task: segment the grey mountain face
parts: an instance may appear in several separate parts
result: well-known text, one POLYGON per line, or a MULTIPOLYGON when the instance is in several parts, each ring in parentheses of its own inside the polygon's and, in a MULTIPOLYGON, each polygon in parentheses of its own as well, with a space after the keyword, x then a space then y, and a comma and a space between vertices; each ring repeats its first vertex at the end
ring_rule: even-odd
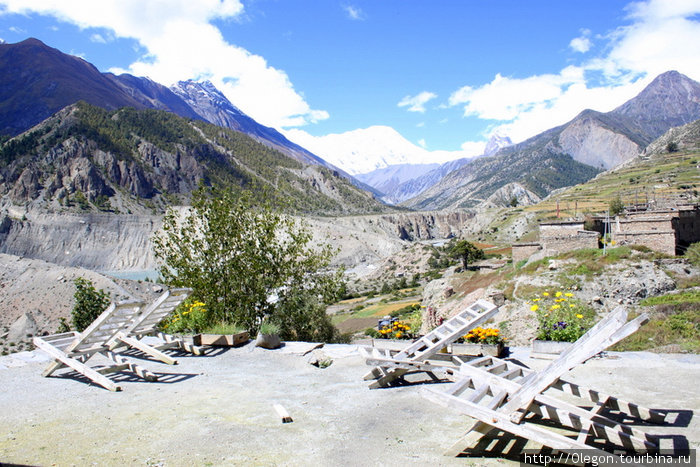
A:
POLYGON ((449 174, 436 185, 416 197, 405 202, 405 206, 417 209, 435 209, 472 206, 497 201, 503 197, 490 198, 494 193, 506 185, 516 182, 535 197, 543 197, 555 189, 583 182, 596 175, 598 171, 612 168, 636 156, 654 139, 672 127, 700 119, 700 84, 677 72, 671 71, 658 76, 637 96, 608 114, 586 109, 568 123, 544 132, 516 145, 501 150, 493 156, 475 159, 449 174))
POLYGON ((279 151, 303 163, 321 165, 342 172, 338 169, 312 153, 289 140, 275 129, 261 125, 243 112, 234 105, 209 81, 199 82, 189 80, 179 82, 171 87, 172 91, 180 97, 201 118, 211 123, 245 133, 262 143, 279 151))
MULTIPOLYGON (((395 186, 390 190, 382 190, 385 194, 383 198, 387 203, 398 204, 417 196, 437 183, 448 174, 460 168, 472 160, 468 158, 462 158, 444 163, 426 173, 411 178, 395 186)), ((494 135, 489 140, 485 148, 483 156, 491 156, 503 148, 512 145, 511 139, 506 136, 494 135)), ((366 182, 374 187, 372 183, 366 182)))
POLYGON ((385 195, 381 198, 386 202, 393 204, 402 200, 397 201, 393 195, 400 186, 430 172, 435 169, 441 166, 438 164, 397 164, 375 170, 366 174, 359 174, 354 177, 366 184, 375 188, 385 195))
POLYGON ((4 84, 0 88, 0 134, 14 136, 27 130, 64 108, 81 100, 109 110, 125 107, 165 110, 182 117, 202 120, 245 133, 262 143, 304 163, 324 166, 345 174, 315 155, 290 141, 277 131, 259 124, 230 103, 227 98, 210 83, 182 82, 170 89, 149 79, 125 74, 117 76, 111 73, 101 73, 92 65, 84 60, 50 47, 36 39, 28 39, 16 44, 0 44, 0 81, 4 84))
POLYGON ((644 140, 645 145, 665 133, 668 129, 690 123, 700 118, 700 83, 695 81, 676 71, 670 71, 660 75, 637 96, 609 113, 622 120, 627 126, 631 132, 639 134, 644 140))

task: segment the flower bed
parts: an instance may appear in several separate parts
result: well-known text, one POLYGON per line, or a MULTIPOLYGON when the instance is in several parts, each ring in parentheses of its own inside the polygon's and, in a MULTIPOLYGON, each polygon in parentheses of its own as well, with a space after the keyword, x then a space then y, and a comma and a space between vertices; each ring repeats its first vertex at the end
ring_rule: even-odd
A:
POLYGON ((552 293, 544 292, 532 300, 530 310, 536 314, 538 325, 537 335, 532 345, 532 356, 536 358, 554 358, 582 336, 593 326, 595 319, 595 311, 583 305, 577 300, 572 292, 557 291, 552 293))
POLYGON ((595 311, 583 305, 575 298, 573 293, 558 291, 553 293, 544 292, 533 300, 530 310, 536 314, 538 325, 538 329, 536 339, 547 341, 574 342, 593 326, 595 318, 595 311))

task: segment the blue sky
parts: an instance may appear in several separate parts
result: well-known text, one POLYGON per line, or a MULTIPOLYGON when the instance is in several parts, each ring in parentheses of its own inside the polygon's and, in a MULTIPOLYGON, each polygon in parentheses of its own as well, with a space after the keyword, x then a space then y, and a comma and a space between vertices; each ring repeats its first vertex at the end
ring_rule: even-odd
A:
POLYGON ((657 74, 674 68, 700 81, 700 0, 652 0, 636 2, 609 0, 526 1, 518 0, 349 0, 147 0, 0 0, 0 39, 12 43, 33 36, 65 52, 81 56, 103 71, 130 72, 166 84, 185 79, 210 79, 236 105, 262 123, 284 130, 288 136, 323 153, 324 136, 380 125, 393 128, 412 143, 430 151, 442 151, 442 159, 479 154, 490 134, 497 132, 519 141, 569 120, 586 107, 607 112, 635 95, 657 74))

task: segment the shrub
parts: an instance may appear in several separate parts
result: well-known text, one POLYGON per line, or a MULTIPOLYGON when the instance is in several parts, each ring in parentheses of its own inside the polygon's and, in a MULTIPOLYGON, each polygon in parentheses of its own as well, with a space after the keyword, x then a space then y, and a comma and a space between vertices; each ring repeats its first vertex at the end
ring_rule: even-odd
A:
POLYGON ((90 280, 81 277, 74 280, 76 288, 74 295, 75 303, 72 312, 72 321, 74 329, 80 332, 87 328, 107 307, 110 302, 109 294, 102 289, 96 290, 93 284, 90 280))
POLYGON ((284 332, 290 330, 289 323, 296 323, 293 332, 302 333, 299 329, 304 319, 298 315, 309 312, 308 320, 328 324, 321 320, 318 311, 320 306, 334 302, 343 291, 342 270, 331 272, 327 269, 335 250, 330 245, 314 244, 310 230, 304 223, 282 213, 278 208, 256 200, 265 199, 266 193, 236 193, 229 189, 200 187, 192 196, 192 208, 182 215, 171 208, 164 217, 162 230, 155 235, 153 241, 156 258, 161 262, 160 275, 172 286, 193 288, 193 295, 207 304, 206 324, 221 322, 240 324, 254 334, 264 319, 270 317, 281 326, 284 332), (308 297, 314 297, 320 303, 306 304, 308 297), (285 312, 294 315, 285 318, 285 312))
POLYGON ((574 342, 593 326, 596 313, 591 309, 582 305, 579 301, 575 299, 573 293, 558 291, 554 293, 545 292, 539 297, 532 300, 531 311, 536 313, 538 324, 537 339, 553 341, 574 342))
POLYGON ((196 333, 203 332, 204 328, 210 325, 210 320, 208 315, 208 311, 204 303, 190 296, 186 301, 182 303, 172 315, 165 321, 163 326, 168 332, 175 333, 196 333))
POLYGON ((686 251, 685 256, 688 261, 693 265, 700 268, 700 242, 698 243, 694 243, 689 246, 686 251))
POLYGON ((264 322, 260 325, 259 330, 260 334, 266 335, 279 334, 280 332, 280 328, 277 324, 269 322, 264 322))

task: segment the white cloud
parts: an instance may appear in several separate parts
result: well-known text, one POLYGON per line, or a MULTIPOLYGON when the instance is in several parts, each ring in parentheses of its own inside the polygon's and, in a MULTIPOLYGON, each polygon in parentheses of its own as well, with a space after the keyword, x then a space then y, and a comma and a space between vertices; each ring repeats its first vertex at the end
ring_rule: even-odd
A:
POLYGON ((243 13, 243 6, 240 0, 150 0, 146 2, 139 0, 104 0, 99 2, 88 0, 0 0, 7 13, 36 13, 53 16, 62 21, 74 24, 81 28, 105 28, 116 37, 136 39, 147 53, 126 70, 111 70, 117 72, 127 71, 136 75, 149 77, 158 82, 168 84, 178 80, 205 78, 211 80, 238 107, 263 124, 275 127, 300 125, 328 118, 328 112, 313 109, 295 89, 286 73, 269 65, 263 57, 251 53, 240 47, 227 43, 218 28, 210 22, 215 19, 235 19, 243 13))
POLYGON ((464 142, 461 146, 462 151, 467 155, 465 157, 477 156, 483 154, 486 146, 486 143, 482 141, 478 142, 468 141, 469 142, 464 142))
POLYGON ((571 40, 569 47, 576 52, 582 53, 586 53, 591 48, 592 44, 589 36, 590 36, 591 31, 587 29, 583 29, 580 36, 571 40))
POLYGON ((353 5, 347 5, 343 7, 348 17, 349 18, 353 20, 364 20, 366 17, 364 13, 360 8, 353 5))
POLYGON ((90 36, 90 41, 92 42, 105 44, 107 43, 107 39, 100 34, 99 33, 95 33, 90 36))
MULTIPOLYGON (((543 74, 520 78, 505 77, 498 73, 490 83, 479 86, 465 86, 453 92, 448 101, 449 106, 463 105, 465 115, 495 121, 487 133, 507 134, 515 143, 553 127, 565 123, 587 108, 605 112, 613 109, 636 95, 657 75, 670 70, 676 70, 696 80, 700 79, 700 23, 696 18, 700 11, 700 1, 696 0, 651 0, 629 4, 627 8, 630 24, 601 37, 607 40, 606 54, 588 60, 580 64, 566 67, 557 74, 543 74)), ((591 44, 584 41, 592 32, 583 29, 580 36, 568 45, 581 53, 587 51, 591 44)))
POLYGON ((426 111, 425 104, 432 99, 438 96, 432 92, 424 91, 415 96, 406 96, 398 103, 398 107, 408 107, 407 111, 414 112, 418 112, 423 113, 426 111))
POLYGON ((700 22, 697 17, 700 12, 700 0, 676 0, 671 2, 663 0, 652 0, 648 2, 633 3, 627 8, 633 21, 631 25, 619 28, 610 36, 614 47, 606 58, 610 65, 609 72, 618 73, 628 70, 635 72, 656 75, 669 70, 676 70, 687 75, 696 80, 700 78, 700 22))
POLYGON ((493 81, 478 88, 467 86, 461 88, 453 93, 449 98, 449 105, 453 106, 464 104, 464 116, 476 116, 482 119, 505 120, 512 120, 522 113, 531 111, 542 105, 549 106, 557 99, 561 97, 567 86, 583 82, 583 70, 575 67, 568 67, 557 75, 546 74, 534 76, 522 79, 504 77, 500 74, 496 75, 493 81))

